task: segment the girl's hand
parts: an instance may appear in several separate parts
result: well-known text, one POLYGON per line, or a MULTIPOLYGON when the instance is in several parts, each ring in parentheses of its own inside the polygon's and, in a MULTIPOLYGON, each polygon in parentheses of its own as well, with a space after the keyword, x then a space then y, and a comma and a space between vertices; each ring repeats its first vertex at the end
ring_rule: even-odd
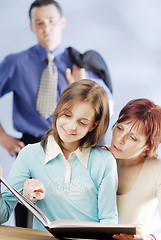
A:
POLYGON ((27 179, 24 184, 23 190, 23 194, 28 198, 31 200, 40 200, 44 198, 45 196, 45 189, 43 183, 36 179, 27 179))
POLYGON ((114 234, 113 237, 114 239, 123 240, 135 240, 133 239, 138 240, 151 240, 154 238, 152 236, 148 235, 133 235, 121 233, 122 234, 114 234))

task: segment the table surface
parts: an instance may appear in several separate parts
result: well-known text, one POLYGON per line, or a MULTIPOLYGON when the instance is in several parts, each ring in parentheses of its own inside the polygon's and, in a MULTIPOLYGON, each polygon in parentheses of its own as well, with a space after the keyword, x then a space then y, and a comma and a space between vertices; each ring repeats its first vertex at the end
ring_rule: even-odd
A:
POLYGON ((0 240, 15 240, 13 239, 20 240, 18 239, 25 240, 55 240, 58 238, 54 238, 48 231, 32 230, 34 229, 24 228, 17 227, 5 226, 0 226, 0 240))
MULTIPOLYGON (((15 227, 0 225, 0 240, 35 240, 59 240, 59 239, 54 237, 50 232, 46 231, 35 230, 33 229, 27 228, 15 227)), ((112 238, 106 238, 106 240, 115 240, 112 238)), ((88 240, 93 240, 91 239, 85 239, 88 240)), ((76 240, 80 240, 82 239, 78 239, 76 240)), ((86 240, 84 239, 83 239, 81 240, 86 240)))

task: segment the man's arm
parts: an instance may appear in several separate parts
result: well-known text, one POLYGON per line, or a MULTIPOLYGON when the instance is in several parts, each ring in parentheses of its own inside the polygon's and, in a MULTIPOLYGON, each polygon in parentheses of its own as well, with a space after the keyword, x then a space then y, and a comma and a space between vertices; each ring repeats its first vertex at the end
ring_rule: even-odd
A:
MULTIPOLYGON (((0 66, 0 97, 4 96, 7 93, 12 91, 11 88, 11 82, 13 82, 14 67, 15 67, 10 57, 7 56, 1 63, 0 66), (12 81, 9 80, 12 79, 12 81)), ((0 143, 8 152, 11 156, 15 156, 20 151, 23 146, 24 148, 24 143, 8 135, 3 128, 1 124, 0 125, 0 143)))
POLYGON ((13 137, 8 135, 3 128, 1 124, 0 126, 0 143, 8 152, 11 156, 16 156, 19 151, 26 145, 23 142, 13 137))

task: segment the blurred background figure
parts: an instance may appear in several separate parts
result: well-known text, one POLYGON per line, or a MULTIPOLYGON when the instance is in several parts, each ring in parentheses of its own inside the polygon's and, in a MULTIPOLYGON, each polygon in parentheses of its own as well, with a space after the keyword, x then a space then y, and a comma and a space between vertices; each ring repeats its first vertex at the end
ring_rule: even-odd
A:
MULTIPOLYGON (((37 39, 37 44, 25 50, 12 54, 7 55, 0 64, 0 97, 2 97, 9 92, 13 93, 13 125, 14 129, 22 134, 22 137, 18 139, 12 136, 4 129, 3 124, 0 124, 0 143, 8 152, 12 157, 17 155, 22 148, 27 144, 39 142, 52 124, 52 115, 56 106, 57 101, 63 89, 71 83, 83 79, 90 79, 95 81, 99 84, 104 87, 109 97, 109 101, 111 104, 112 94, 112 86, 107 66, 101 56, 95 51, 87 51, 83 55, 73 47, 67 48, 62 44, 62 32, 66 25, 66 19, 63 14, 63 11, 60 4, 53 0, 36 0, 31 5, 29 9, 30 29, 37 39)), ((16 226, 23 227, 28 226, 27 220, 28 210, 19 204, 15 207, 16 221, 16 226)))

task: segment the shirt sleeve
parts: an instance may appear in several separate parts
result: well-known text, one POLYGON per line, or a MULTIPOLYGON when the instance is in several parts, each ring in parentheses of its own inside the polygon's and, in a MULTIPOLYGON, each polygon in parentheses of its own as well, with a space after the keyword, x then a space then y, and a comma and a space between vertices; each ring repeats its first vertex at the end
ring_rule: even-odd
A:
MULTIPOLYGON (((108 155, 109 161, 108 166, 104 174, 104 176, 101 183, 99 187, 98 196, 98 217, 100 220, 100 222, 114 223, 118 223, 118 216, 116 199, 116 195, 118 184, 118 177, 117 172, 116 161, 110 152, 108 155)), ((108 156, 103 156, 106 157, 108 156)))
MULTIPOLYGON (((19 154, 13 165, 9 174, 9 176, 7 182, 14 187, 17 191, 22 193, 23 188, 25 180, 30 177, 30 172, 28 168, 27 161, 26 150, 24 153, 23 149, 22 149, 19 154)), ((0 224, 4 223, 4 222, 8 221, 9 218, 13 210, 18 202, 18 199, 6 188, 3 192, 0 197, 0 224)))
POLYGON ((7 57, 1 62, 0 67, 0 97, 9 92, 12 91, 12 87, 13 81, 14 72, 15 64, 11 63, 10 59, 11 58, 7 57))

